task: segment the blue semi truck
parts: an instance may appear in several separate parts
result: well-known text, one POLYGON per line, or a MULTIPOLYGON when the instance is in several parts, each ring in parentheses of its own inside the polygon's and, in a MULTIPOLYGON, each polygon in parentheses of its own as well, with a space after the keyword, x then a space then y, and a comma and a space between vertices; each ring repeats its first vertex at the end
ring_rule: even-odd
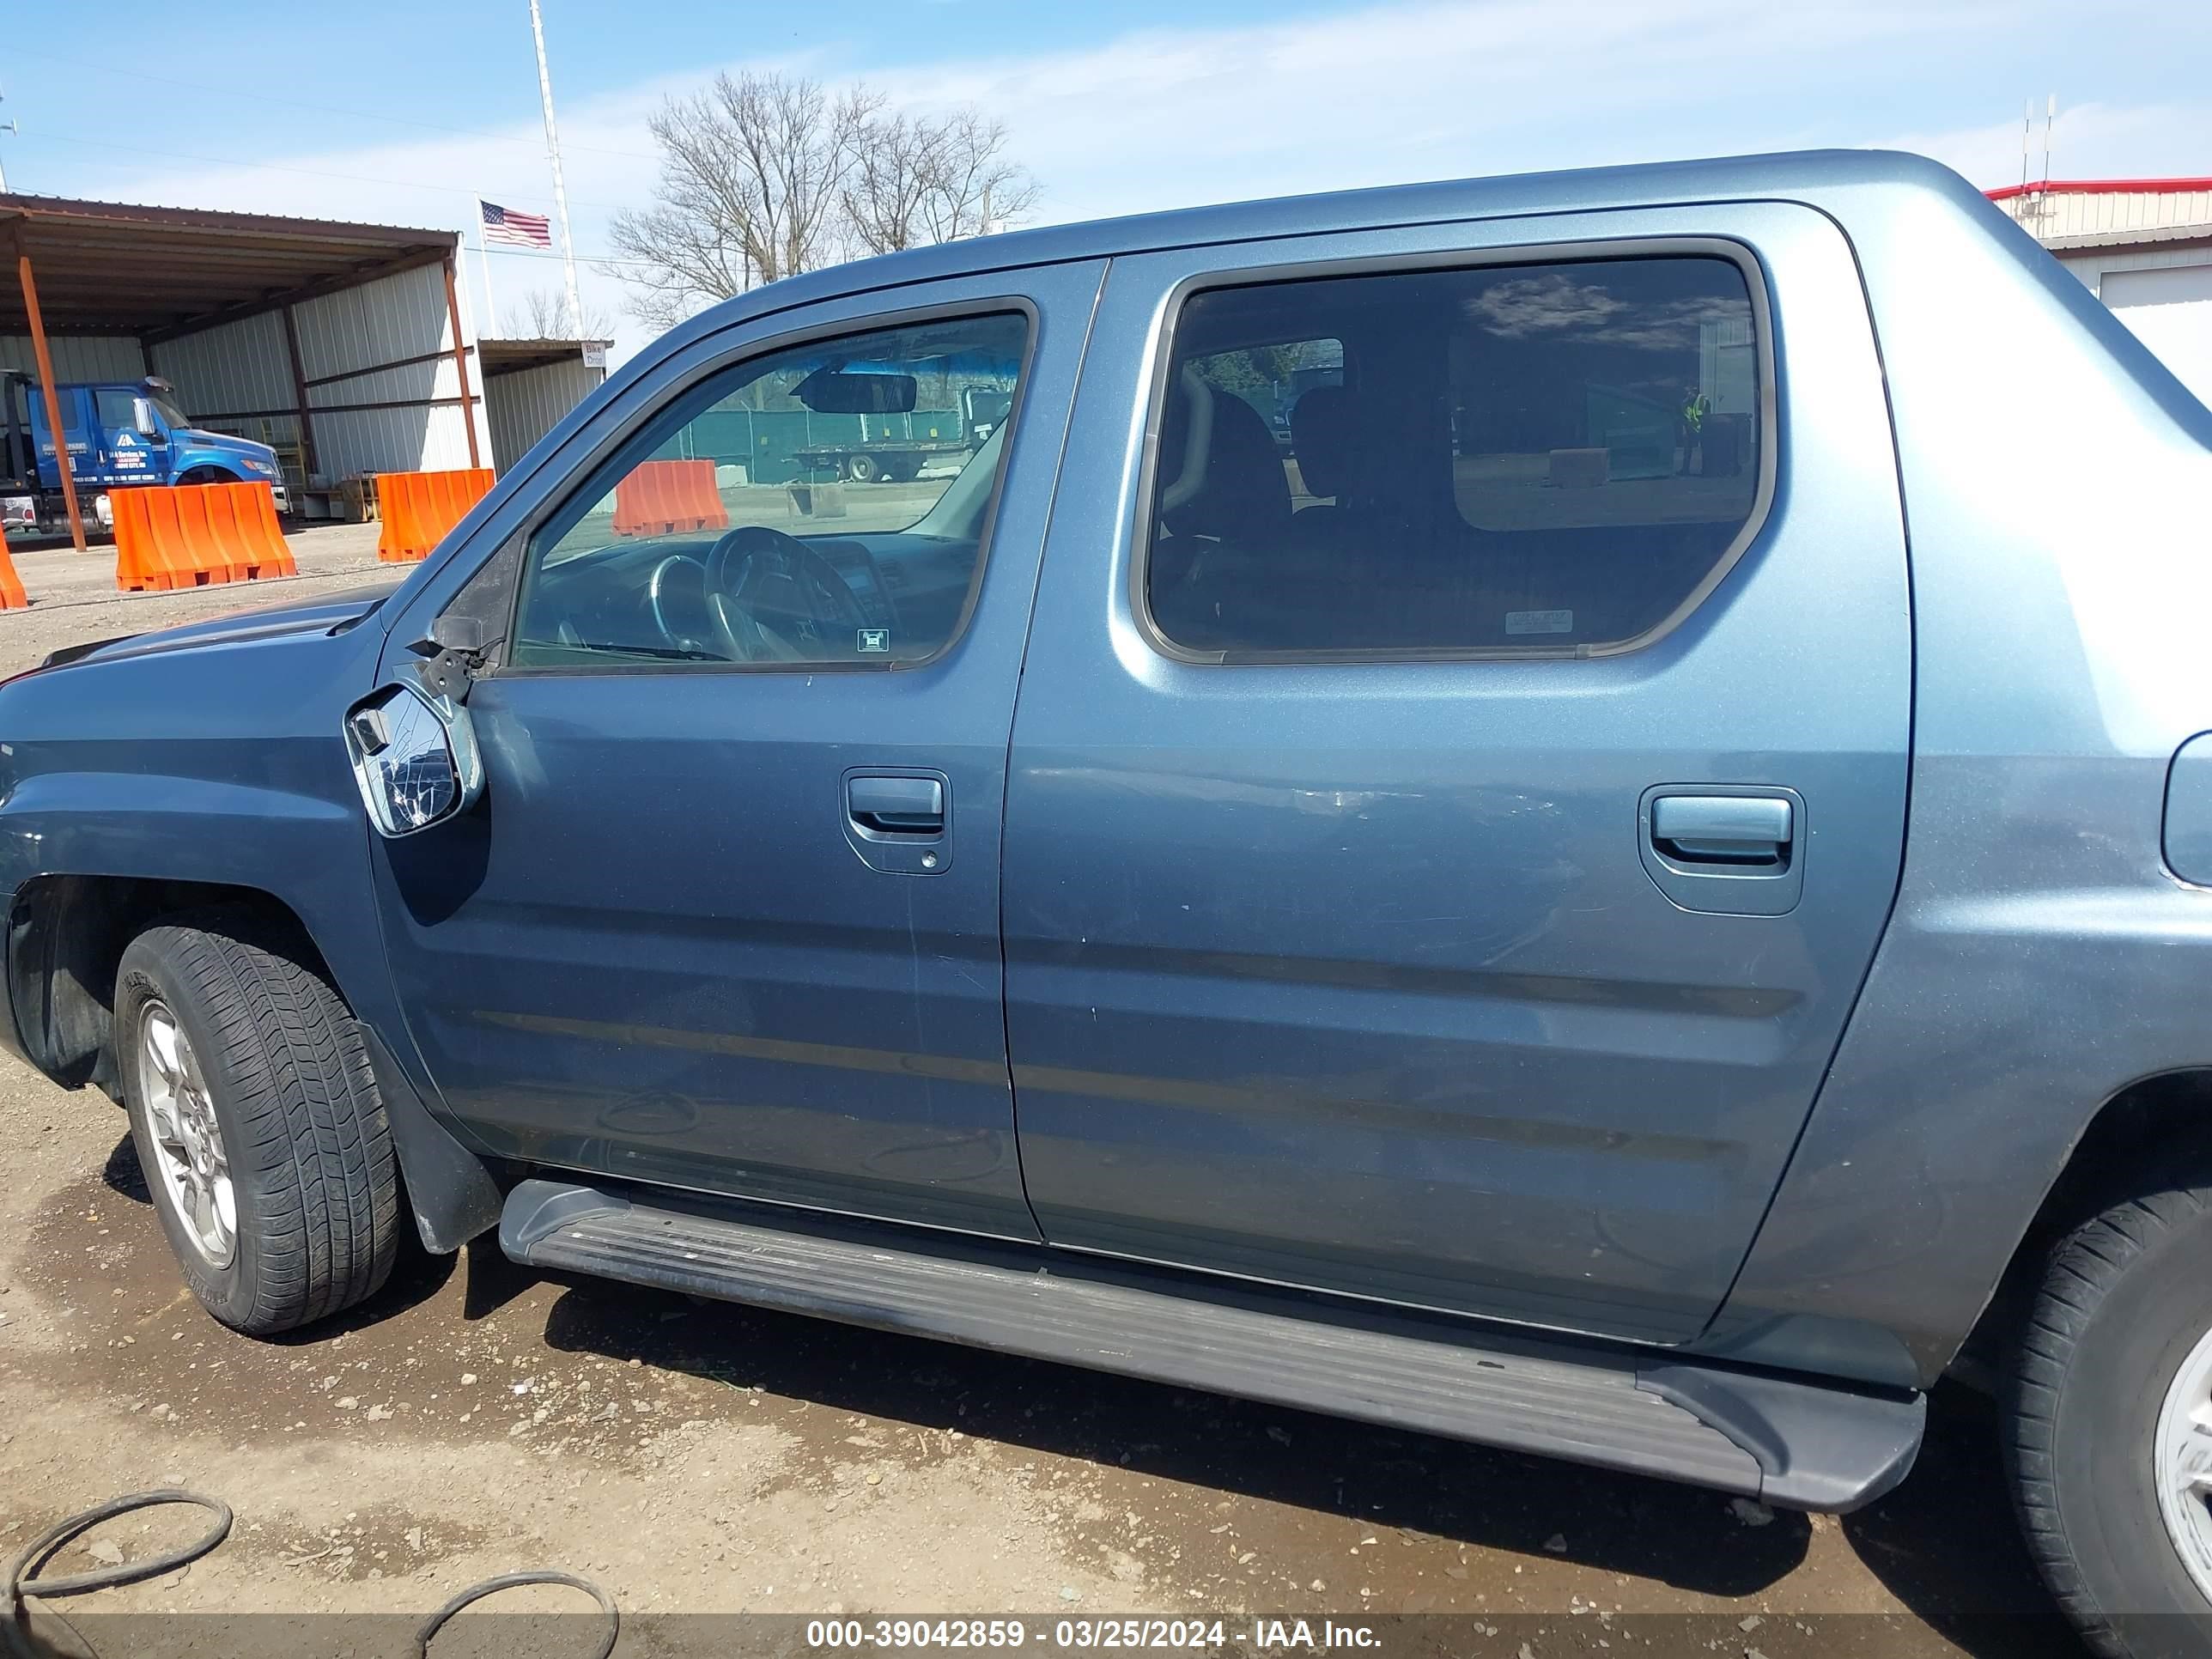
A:
MULTIPOLYGON (((83 517, 106 526, 113 523, 107 492, 124 487, 262 481, 270 484, 279 512, 289 511, 286 483, 276 454, 267 444, 193 427, 177 404, 170 383, 150 376, 137 381, 61 385, 54 388, 72 477, 83 517)), ((18 372, 0 373, 0 523, 11 532, 38 533, 66 526, 66 510, 58 458, 44 392, 33 380, 18 372)))

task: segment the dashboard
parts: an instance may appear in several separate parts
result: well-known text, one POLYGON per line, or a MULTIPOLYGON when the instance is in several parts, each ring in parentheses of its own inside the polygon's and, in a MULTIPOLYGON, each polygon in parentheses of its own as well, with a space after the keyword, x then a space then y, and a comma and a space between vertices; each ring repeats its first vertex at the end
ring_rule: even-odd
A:
MULTIPOLYGON (((526 583, 508 659, 519 665, 585 665, 613 656, 640 660, 726 660, 707 600, 707 564, 720 532, 696 532, 623 540, 547 563, 526 583)), ((976 543, 902 531, 794 538, 828 563, 851 596, 863 624, 852 639, 827 634, 808 647, 811 659, 914 661, 940 650, 958 626, 975 573, 976 543)))

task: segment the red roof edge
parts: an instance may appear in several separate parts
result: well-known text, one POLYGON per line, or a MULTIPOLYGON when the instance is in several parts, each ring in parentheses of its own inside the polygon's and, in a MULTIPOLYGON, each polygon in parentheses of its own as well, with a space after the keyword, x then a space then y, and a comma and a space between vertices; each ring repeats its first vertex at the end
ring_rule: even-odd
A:
POLYGON ((2212 191, 2212 177, 2088 180, 2049 180, 1990 189, 1984 193, 1993 202, 2012 199, 2028 193, 2065 192, 2090 194, 2171 192, 2212 191))

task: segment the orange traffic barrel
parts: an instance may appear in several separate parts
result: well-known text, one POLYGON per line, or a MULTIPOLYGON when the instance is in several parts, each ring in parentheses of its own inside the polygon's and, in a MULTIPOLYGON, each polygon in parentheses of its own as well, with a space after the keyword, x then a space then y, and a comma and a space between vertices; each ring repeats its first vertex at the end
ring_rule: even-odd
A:
POLYGON ((117 586, 121 591, 162 590, 297 574, 296 562, 278 525, 270 483, 258 482, 188 486, 135 486, 110 491, 117 555, 117 586))
POLYGON ((489 468, 378 474, 380 527, 378 558, 384 562, 407 562, 423 559, 491 488, 495 473, 489 468))
POLYGON ((4 527, 0 527, 0 610, 28 607, 29 602, 25 588, 13 564, 7 544, 4 527))
POLYGON ((715 483, 715 464, 710 459, 650 460, 637 465, 617 483, 613 530, 619 536, 665 534, 726 527, 730 520, 715 483))

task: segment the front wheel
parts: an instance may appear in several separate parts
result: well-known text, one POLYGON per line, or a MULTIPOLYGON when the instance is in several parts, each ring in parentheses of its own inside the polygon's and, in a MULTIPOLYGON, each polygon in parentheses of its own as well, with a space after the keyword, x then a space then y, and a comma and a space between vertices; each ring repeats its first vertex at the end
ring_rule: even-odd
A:
POLYGON ((365 1298, 384 1285, 396 1261, 400 1226, 397 1164, 360 1031, 298 932, 237 910, 187 916, 149 929, 129 945, 118 967, 115 1005, 115 1048, 133 1139, 160 1220, 188 1285, 216 1319, 248 1334, 271 1335, 328 1316, 365 1298))
POLYGON ((2212 1158, 2197 1158, 2172 1182, 2159 1182, 2076 1229, 2052 1252, 2007 1381, 2007 1457, 2027 1545, 2054 1594, 2096 1651, 2110 1659, 2206 1659, 2212 1655, 2212 1158))

